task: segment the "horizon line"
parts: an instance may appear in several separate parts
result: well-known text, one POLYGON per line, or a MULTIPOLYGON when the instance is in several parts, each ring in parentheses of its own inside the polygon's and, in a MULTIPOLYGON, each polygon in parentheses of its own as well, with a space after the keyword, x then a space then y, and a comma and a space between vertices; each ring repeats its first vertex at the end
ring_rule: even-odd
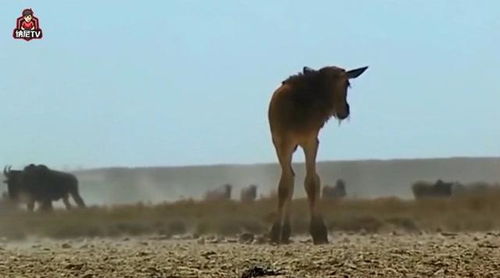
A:
MULTIPOLYGON (((249 166, 272 165, 278 165, 278 161, 274 162, 267 162, 245 163, 225 163, 203 164, 172 165, 161 165, 139 166, 105 166, 99 167, 83 168, 76 170, 69 170, 72 172, 77 172, 101 170, 110 169, 139 169, 162 168, 184 168, 217 167, 234 167, 249 166)), ((500 156, 451 156, 447 157, 426 157, 404 158, 377 158, 355 159, 331 160, 321 160, 316 163, 329 163, 333 162, 337 163, 350 162, 377 162, 375 161, 384 162, 392 161, 429 160, 439 160, 462 159, 500 159, 500 156)), ((304 160, 291 163, 294 164, 303 164, 304 160)))

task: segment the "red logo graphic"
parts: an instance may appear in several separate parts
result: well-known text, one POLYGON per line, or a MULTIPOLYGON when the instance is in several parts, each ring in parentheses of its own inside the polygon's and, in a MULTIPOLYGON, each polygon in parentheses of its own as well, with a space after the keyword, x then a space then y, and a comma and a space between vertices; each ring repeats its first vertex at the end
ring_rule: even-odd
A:
POLYGON ((23 39, 27 41, 34 39, 41 39, 43 35, 39 25, 39 21, 37 17, 35 17, 32 9, 23 9, 21 17, 17 18, 16 24, 16 28, 14 29, 13 34, 14 39, 23 39))

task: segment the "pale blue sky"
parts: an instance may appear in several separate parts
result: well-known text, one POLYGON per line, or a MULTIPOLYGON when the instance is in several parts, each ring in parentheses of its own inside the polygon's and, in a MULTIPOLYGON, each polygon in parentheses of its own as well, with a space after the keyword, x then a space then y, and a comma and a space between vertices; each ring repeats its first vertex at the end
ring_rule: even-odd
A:
POLYGON ((352 111, 351 120, 339 126, 332 120, 322 132, 319 160, 328 160, 500 155, 500 84, 498 80, 500 73, 500 1, 187 1, 88 1, 3 1, 0 13, 0 124, 1 129, 0 164, 22 165, 30 162, 45 163, 54 167, 77 167, 175 165, 276 162, 275 154, 271 144, 267 122, 267 107, 272 92, 284 78, 301 70, 303 66, 318 67, 334 65, 350 68, 369 65, 369 70, 352 84, 349 99, 352 111), (41 41, 15 41, 11 36, 17 18, 26 7, 32 7, 45 35, 41 41))

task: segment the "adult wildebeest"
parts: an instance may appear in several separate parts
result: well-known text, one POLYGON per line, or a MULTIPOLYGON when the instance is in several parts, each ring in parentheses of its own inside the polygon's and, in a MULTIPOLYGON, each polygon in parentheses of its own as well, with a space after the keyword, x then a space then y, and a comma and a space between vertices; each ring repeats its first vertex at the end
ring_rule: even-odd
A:
POLYGON ((227 200, 231 199, 231 197, 232 185, 229 184, 225 184, 215 189, 207 191, 205 194, 205 200, 211 200, 209 201, 220 200, 227 200))
POLYGON ((78 188, 78 182, 75 176, 71 174, 53 170, 50 169, 44 165, 38 165, 30 164, 21 171, 17 170, 11 170, 9 166, 4 168, 4 174, 8 188, 8 192, 10 199, 27 203, 28 210, 33 211, 35 203, 38 203, 41 210, 52 210, 52 201, 56 201, 62 198, 67 209, 71 209, 71 205, 69 201, 70 194, 79 207, 85 207, 84 202, 79 193, 78 188))
POLYGON ((240 195, 240 200, 243 202, 254 202, 257 196, 257 185, 252 184, 242 189, 240 195))
POLYGON ((416 200, 430 198, 448 198, 452 196, 455 183, 449 182, 444 182, 439 179, 434 184, 422 181, 415 182, 412 186, 412 191, 416 200))
POLYGON ((287 243, 291 233, 289 215, 289 208, 293 193, 294 181, 294 173, 292 167, 292 156, 297 147, 301 146, 305 153, 306 175, 304 185, 308 197, 311 217, 310 224, 310 233, 315 244, 328 243, 326 227, 317 206, 320 193, 320 179, 316 172, 316 157, 319 144, 318 135, 320 130, 331 117, 335 117, 340 121, 346 119, 350 113, 349 105, 347 101, 347 92, 350 85, 348 81, 359 76, 368 68, 364 67, 348 71, 334 66, 330 66, 315 70, 305 67, 302 73, 294 75, 283 81, 281 86, 274 92, 269 105, 268 116, 272 138, 281 169, 281 175, 278 188, 278 209, 277 218, 271 229, 270 236, 272 243, 287 243))
POLYGON ((338 179, 335 185, 336 186, 326 185, 324 186, 322 192, 322 198, 325 199, 329 200, 334 199, 341 199, 345 197, 346 195, 346 188, 345 183, 342 179, 338 179))

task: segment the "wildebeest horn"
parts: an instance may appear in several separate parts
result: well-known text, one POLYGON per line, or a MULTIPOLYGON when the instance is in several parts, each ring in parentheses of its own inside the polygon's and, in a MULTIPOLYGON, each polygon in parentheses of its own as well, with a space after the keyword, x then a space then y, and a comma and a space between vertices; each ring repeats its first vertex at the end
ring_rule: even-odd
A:
POLYGON ((12 166, 7 165, 6 167, 5 165, 3 172, 4 176, 6 176, 10 173, 11 169, 12 166))
POLYGON ((363 67, 351 70, 346 73, 346 74, 349 80, 350 79, 357 78, 359 76, 369 67, 367 66, 365 67, 363 67))

